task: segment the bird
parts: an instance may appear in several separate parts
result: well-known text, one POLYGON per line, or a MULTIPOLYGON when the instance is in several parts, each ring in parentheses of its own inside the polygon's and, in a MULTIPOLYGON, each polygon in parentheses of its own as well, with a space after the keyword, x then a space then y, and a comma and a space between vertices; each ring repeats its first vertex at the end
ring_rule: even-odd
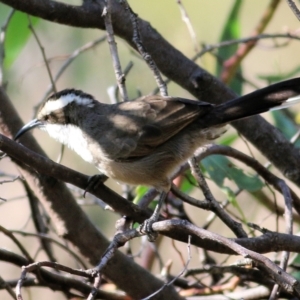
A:
POLYGON ((86 161, 94 165, 103 174, 121 183, 151 186, 157 189, 161 194, 159 203, 146 227, 149 232, 153 223, 158 219, 159 211, 164 199, 171 188, 171 178, 178 168, 191 157, 197 149, 222 135, 225 131, 225 125, 233 121, 272 110, 285 108, 300 102, 300 78, 295 78, 274 84, 218 105, 211 104, 206 102, 170 96, 149 95, 130 101, 108 104, 99 102, 91 95, 76 89, 66 89, 51 95, 40 105, 35 118, 20 129, 13 139, 17 140, 26 132, 37 127, 47 132, 51 137, 70 148, 86 161))

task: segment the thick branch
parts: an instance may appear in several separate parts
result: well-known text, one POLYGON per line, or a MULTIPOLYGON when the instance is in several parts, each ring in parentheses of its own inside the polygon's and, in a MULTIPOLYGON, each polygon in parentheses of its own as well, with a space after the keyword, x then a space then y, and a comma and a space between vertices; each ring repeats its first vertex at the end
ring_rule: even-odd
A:
MULTIPOLYGON (((46 158, 41 156, 5 137, 0 135, 0 150, 7 152, 12 158, 16 157, 32 167, 30 169, 33 174, 37 174, 32 170, 34 169, 40 173, 39 177, 34 179, 41 181, 41 184, 47 186, 42 190, 48 195, 42 195, 42 201, 46 206, 53 205, 50 209, 56 209, 57 213, 52 212, 52 216, 61 224, 61 230, 65 230, 65 237, 73 242, 79 249, 91 242, 98 250, 96 251, 91 245, 81 253, 89 257, 93 256, 91 260, 95 263, 99 259, 105 245, 108 245, 108 241, 101 236, 101 244, 106 244, 99 248, 96 241, 99 240, 98 233, 93 229, 90 233, 89 223, 85 222, 86 217, 78 207, 73 200, 69 202, 68 198, 60 198, 66 196, 66 194, 60 196, 60 192, 64 193, 59 182, 55 178, 71 183, 79 187, 84 187, 88 179, 87 176, 56 163, 46 158), (85 226, 89 234, 84 234, 84 231, 79 229, 85 226), (50 184, 51 192, 47 191, 50 184), (59 220, 61 215, 63 215, 63 220, 59 220), (74 222, 79 225, 73 227, 74 222), (76 241, 77 237, 83 241, 76 241), (89 235, 83 239, 84 235, 89 235), (75 218, 79 218, 80 222, 75 218), (55 191, 58 187, 58 192, 55 191)), ((287 250, 293 252, 299 252, 300 246, 300 238, 296 236, 269 232, 259 238, 244 238, 234 239, 235 242, 256 252, 262 253, 287 250)), ((205 249, 217 252, 223 253, 234 254, 228 248, 212 241, 206 241, 194 236, 192 238, 192 244, 205 249)), ((99 186, 96 190, 92 191, 95 196, 100 196, 103 188, 107 194, 105 199, 118 210, 123 209, 129 201, 124 200, 122 197, 117 198, 120 202, 110 202, 110 199, 115 197, 115 194, 105 186, 99 186)), ((185 231, 175 227, 173 231, 160 232, 168 236, 179 241, 186 242, 187 235, 185 231)), ((129 215, 133 216, 142 221, 150 215, 143 211, 133 204, 128 204, 128 209, 129 215)), ((32 183, 33 179, 29 178, 36 191, 36 183, 32 183)))

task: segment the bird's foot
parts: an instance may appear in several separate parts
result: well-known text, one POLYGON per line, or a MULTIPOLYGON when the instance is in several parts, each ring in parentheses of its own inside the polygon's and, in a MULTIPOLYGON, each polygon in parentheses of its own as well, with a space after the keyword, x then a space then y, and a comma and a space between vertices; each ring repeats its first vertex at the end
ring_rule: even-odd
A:
POLYGON ((146 220, 140 225, 138 230, 142 233, 147 235, 148 240, 149 242, 153 242, 157 239, 158 235, 158 233, 153 231, 152 226, 157 220, 156 218, 150 217, 150 218, 146 220))
POLYGON ((90 176, 88 180, 88 184, 84 192, 83 197, 85 197, 86 193, 93 190, 94 189, 96 189, 100 183, 104 183, 108 178, 106 175, 102 174, 98 174, 96 175, 90 176))
POLYGON ((162 192, 159 198, 158 204, 157 204, 153 213, 151 217, 143 222, 144 223, 140 225, 139 230, 142 233, 147 235, 148 239, 150 242, 154 242, 158 236, 158 233, 153 231, 152 226, 153 224, 159 220, 159 217, 162 206, 167 196, 167 194, 166 192, 162 192))

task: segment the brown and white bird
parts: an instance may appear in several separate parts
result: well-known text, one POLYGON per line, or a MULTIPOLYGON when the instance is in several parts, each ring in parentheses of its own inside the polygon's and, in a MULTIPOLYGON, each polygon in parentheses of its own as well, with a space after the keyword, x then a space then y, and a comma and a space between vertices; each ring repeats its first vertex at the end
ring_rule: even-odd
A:
POLYGON ((224 131, 224 125, 229 122, 271 110, 284 108, 300 102, 300 77, 269 86, 219 105, 213 105, 208 103, 175 97, 146 96, 136 100, 109 105, 97 101, 90 95, 78 90, 67 89, 52 95, 39 108, 36 118, 24 126, 14 138, 17 139, 28 130, 38 127, 47 132, 50 136, 71 148, 86 161, 95 165, 102 173, 118 181, 134 185, 146 185, 154 187, 161 192, 167 193, 170 189, 171 183, 170 179, 179 166, 190 158, 197 148, 220 136, 224 131))

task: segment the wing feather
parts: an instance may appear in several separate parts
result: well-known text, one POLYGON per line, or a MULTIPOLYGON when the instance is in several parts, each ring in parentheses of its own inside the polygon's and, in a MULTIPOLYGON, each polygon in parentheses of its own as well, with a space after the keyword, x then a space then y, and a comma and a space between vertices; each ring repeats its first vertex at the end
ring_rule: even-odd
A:
MULTIPOLYGON (((203 102, 180 98, 153 96, 147 96, 131 102, 125 102, 118 104, 117 108, 114 114, 114 118, 121 120, 122 126, 127 129, 123 131, 124 135, 122 138, 124 145, 131 145, 130 151, 121 152, 123 147, 118 144, 120 150, 119 159, 129 159, 149 155, 159 146, 167 141, 195 120, 205 114, 212 109, 213 105, 203 102)), ((116 124, 120 124, 120 122, 113 122, 116 124)))

